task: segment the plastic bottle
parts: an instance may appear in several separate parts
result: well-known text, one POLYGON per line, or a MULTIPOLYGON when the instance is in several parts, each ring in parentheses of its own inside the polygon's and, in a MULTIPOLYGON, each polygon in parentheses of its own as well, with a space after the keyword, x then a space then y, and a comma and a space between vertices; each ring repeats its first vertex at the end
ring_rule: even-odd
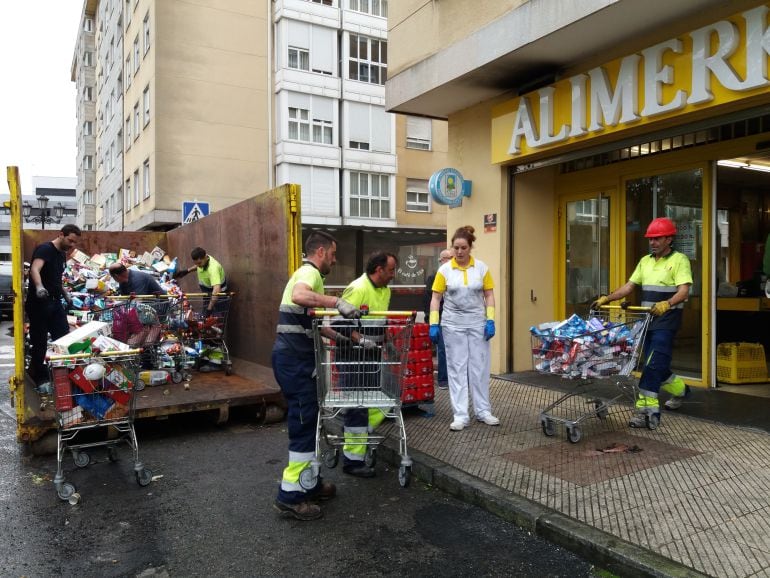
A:
POLYGON ((148 370, 139 372, 138 378, 146 384, 150 386, 166 384, 172 381, 170 373, 165 370, 148 370))

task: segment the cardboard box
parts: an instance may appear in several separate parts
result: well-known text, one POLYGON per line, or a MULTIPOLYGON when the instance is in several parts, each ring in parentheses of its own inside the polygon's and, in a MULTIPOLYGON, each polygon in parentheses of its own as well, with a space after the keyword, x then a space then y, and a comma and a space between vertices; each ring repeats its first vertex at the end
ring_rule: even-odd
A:
POLYGON ((65 355, 69 353, 69 346, 75 343, 81 342, 88 338, 97 337, 101 335, 111 336, 111 327, 109 323, 97 321, 91 321, 65 335, 52 343, 52 348, 55 353, 65 355))

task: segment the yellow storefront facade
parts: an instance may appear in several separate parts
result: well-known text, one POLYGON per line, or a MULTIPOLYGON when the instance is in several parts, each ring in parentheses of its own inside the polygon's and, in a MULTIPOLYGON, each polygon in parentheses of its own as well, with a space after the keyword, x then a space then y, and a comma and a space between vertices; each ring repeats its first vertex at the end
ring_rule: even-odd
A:
MULTIPOLYGON (((493 372, 531 370, 530 326, 586 312, 593 298, 623 285, 648 246, 643 232, 654 217, 671 217, 679 231, 675 247, 690 258, 694 281, 674 352, 674 370, 696 386, 763 381, 762 370, 742 376, 727 374, 717 355, 721 343, 758 343, 770 354, 770 304, 764 292, 763 256, 770 229, 770 3, 750 2, 720 3, 684 0, 668 12, 649 17, 627 2, 617 2, 610 8, 589 1, 578 2, 573 23, 551 24, 551 33, 510 45, 484 59, 485 39, 500 31, 515 30, 522 20, 532 30, 537 23, 532 2, 510 3, 507 11, 456 36, 451 44, 412 56, 397 53, 399 26, 391 30, 392 59, 387 102, 392 110, 449 118, 449 163, 472 183, 472 194, 448 212, 447 231, 469 223, 479 232, 475 253, 491 266, 497 285, 499 338, 493 348, 493 372), (477 51, 469 61, 456 57, 458 73, 444 82, 414 81, 429 68, 438 67, 470 41, 477 51), (544 67, 527 67, 537 46, 540 54, 552 54, 569 35, 573 39, 555 73, 543 74, 544 67), (600 27, 613 22, 623 43, 602 46, 600 27), (506 75, 495 77, 506 61, 512 70, 507 91, 494 91, 506 75), (478 93, 474 98, 457 96, 461 90, 478 93)), ((402 7, 401 23, 427 17, 402 7)), ((462 7, 450 1, 456 17, 462 7)))

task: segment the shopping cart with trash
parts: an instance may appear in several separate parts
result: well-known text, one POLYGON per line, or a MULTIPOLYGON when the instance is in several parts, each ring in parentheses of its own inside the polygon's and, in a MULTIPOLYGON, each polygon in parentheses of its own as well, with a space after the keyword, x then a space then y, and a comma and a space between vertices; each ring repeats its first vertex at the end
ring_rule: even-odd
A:
MULTIPOLYGON (((585 319, 575 315, 563 322, 542 324, 531 329, 533 368, 540 373, 579 380, 578 384, 558 398, 541 412, 539 418, 543 433, 550 437, 556 434, 556 423, 565 426, 568 440, 577 444, 582 438, 582 423, 591 418, 606 420, 613 405, 624 403, 634 404, 638 395, 638 382, 631 376, 638 367, 651 317, 649 308, 623 305, 606 305, 591 311, 585 319)), ((651 415, 647 419, 648 429, 657 429, 659 416, 651 415)))
POLYGON ((204 293, 186 293, 182 299, 182 318, 178 321, 185 346, 194 349, 199 364, 206 362, 211 366, 221 366, 227 375, 232 374, 232 363, 226 340, 226 332, 229 313, 234 293, 218 293, 212 312, 207 310, 211 300, 211 295, 204 293))
POLYGON ((146 385, 162 383, 178 383, 191 378, 190 370, 194 362, 187 355, 182 338, 175 332, 173 320, 182 316, 182 297, 174 295, 133 295, 125 297, 114 297, 104 310, 99 313, 99 319, 111 323, 112 337, 133 347, 142 349, 141 361, 142 371, 137 378, 135 385, 137 391, 143 390, 146 385))
POLYGON ((139 457, 139 447, 134 427, 136 376, 140 361, 140 349, 119 350, 59 355, 51 355, 48 359, 54 398, 53 402, 58 430, 57 441, 57 471, 53 482, 60 499, 75 504, 81 499, 75 485, 65 480, 63 460, 67 452, 71 453, 75 466, 85 469, 92 461, 91 450, 104 447, 110 462, 118 461, 118 446, 126 443, 132 452, 134 477, 140 486, 147 486, 152 480, 152 471, 144 466, 139 457))
MULTIPOLYGON (((299 479, 304 488, 314 487, 322 463, 329 468, 337 467, 340 448, 346 443, 339 424, 346 410, 358 408, 376 409, 382 412, 384 417, 395 420, 395 428, 399 443, 400 462, 397 480, 403 488, 410 483, 412 461, 408 454, 406 430, 402 413, 402 389, 416 314, 409 311, 394 311, 370 312, 358 320, 341 319, 335 310, 312 311, 316 366, 319 413, 317 424, 315 457, 310 468, 299 479)), ((365 463, 372 468, 376 459, 376 448, 387 438, 387 434, 370 433, 359 443, 366 446, 365 463)))

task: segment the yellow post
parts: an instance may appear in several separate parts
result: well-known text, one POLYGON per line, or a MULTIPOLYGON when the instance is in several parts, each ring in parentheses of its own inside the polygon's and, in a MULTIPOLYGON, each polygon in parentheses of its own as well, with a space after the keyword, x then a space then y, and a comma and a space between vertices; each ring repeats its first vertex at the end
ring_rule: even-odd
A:
POLYGON ((287 216, 288 234, 288 275, 290 276, 299 268, 302 263, 302 243, 300 199, 301 199, 301 189, 300 185, 294 184, 288 184, 288 212, 287 216))
POLYGON ((10 193, 10 200, 4 204, 10 209, 11 221, 10 233, 12 256, 12 286, 14 297, 13 311, 14 365, 14 372, 9 381, 11 401, 16 410, 17 426, 17 436, 21 442, 25 418, 24 361, 25 357, 24 342, 23 285, 23 259, 21 241, 21 192, 18 166, 7 166, 7 180, 10 193))

